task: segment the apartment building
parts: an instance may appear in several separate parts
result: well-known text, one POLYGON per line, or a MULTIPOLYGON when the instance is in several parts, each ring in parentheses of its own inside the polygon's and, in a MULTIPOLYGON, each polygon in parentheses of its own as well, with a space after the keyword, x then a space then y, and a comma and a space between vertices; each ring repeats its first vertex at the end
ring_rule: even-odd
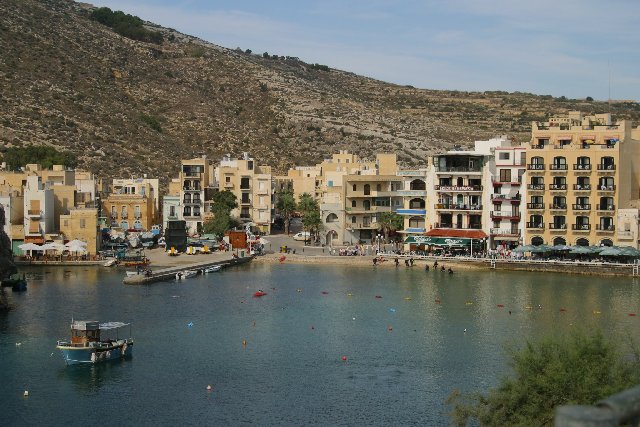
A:
POLYGON ((212 174, 212 162, 204 156, 198 158, 190 159, 181 161, 181 167, 179 175, 179 191, 180 201, 182 208, 178 219, 185 220, 188 232, 191 234, 197 234, 201 232, 203 224, 205 220, 205 213, 210 212, 210 203, 205 202, 212 199, 210 195, 214 189, 214 177, 212 174), (209 198, 205 197, 209 194, 209 198))
POLYGON ((426 235, 428 219, 427 214, 427 209, 430 205, 429 193, 428 188, 433 188, 433 183, 432 176, 427 168, 422 169, 410 170, 402 170, 397 172, 397 175, 402 178, 402 188, 397 192, 403 198, 402 206, 395 211, 404 218, 404 226, 403 230, 399 230, 399 233, 406 235, 405 244, 407 250, 417 250, 422 243, 423 239, 419 237, 426 235))
POLYGON ((526 197, 526 185, 522 182, 526 171, 526 145, 517 145, 512 141, 503 138, 502 144, 494 149, 494 157, 489 165, 492 177, 492 184, 487 189, 492 190, 490 201, 492 206, 490 213, 491 226, 489 230, 489 241, 488 248, 505 250, 515 248, 522 242, 523 232, 523 215, 521 203, 522 199, 526 197))
POLYGON ((244 225, 255 227, 262 233, 270 233, 272 220, 272 172, 270 166, 259 165, 245 152, 241 159, 232 159, 228 155, 223 158, 214 172, 215 184, 220 191, 227 190, 235 194, 239 207, 231 214, 237 216, 244 225))
POLYGON ((101 235, 98 231, 98 208, 83 208, 79 209, 71 208, 68 214, 60 215, 60 234, 63 235, 65 240, 72 240, 77 239, 87 243, 86 251, 88 255, 92 255, 96 254, 101 244, 100 239, 101 235))
MULTIPOLYGON (((26 184, 23 190, 24 234, 24 243, 30 243, 43 244, 45 241, 45 235, 55 233, 54 226, 54 195, 53 190, 44 185, 39 175, 30 175, 26 177, 26 184)), ((17 238, 18 240, 20 236, 12 236, 12 239, 17 238)))
POLYGON ((141 231, 146 230, 150 230, 151 226, 159 223, 159 179, 137 178, 130 179, 114 179, 111 184, 110 193, 102 200, 102 209, 107 213, 109 221, 111 227, 125 230, 132 229, 141 231))
POLYGON ((586 116, 578 112, 571 112, 568 116, 551 118, 545 123, 532 122, 532 133, 527 156, 527 188, 525 242, 530 244, 569 245, 616 245, 626 243, 617 234, 619 209, 629 207, 632 200, 638 199, 640 173, 636 164, 640 153, 640 142, 632 136, 638 133, 633 130, 629 121, 613 122, 609 113, 586 116))

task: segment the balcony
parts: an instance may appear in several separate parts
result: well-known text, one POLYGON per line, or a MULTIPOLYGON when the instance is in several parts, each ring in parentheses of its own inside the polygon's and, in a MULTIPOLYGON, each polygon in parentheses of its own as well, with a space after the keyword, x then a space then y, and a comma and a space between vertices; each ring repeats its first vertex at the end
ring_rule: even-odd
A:
POLYGON ((601 204, 597 204, 596 206, 596 210, 599 211, 615 211, 615 205, 613 204, 607 204, 603 205, 601 204))
POLYGON ((42 216, 43 214, 44 213, 40 210, 35 210, 29 209, 27 212, 27 216, 33 218, 38 218, 42 216))
POLYGON ((591 225, 589 224, 572 224, 572 230, 575 231, 587 231, 587 232, 591 230, 591 225))
POLYGON ((241 213, 239 217, 242 220, 251 220, 251 215, 246 213, 241 213))
POLYGON ((549 204, 549 209, 554 210, 565 210, 567 209, 567 205, 565 204, 549 204))
POLYGON ((121 215, 121 219, 128 219, 128 214, 124 213, 121 215))
POLYGON ((567 189, 567 184, 549 184, 549 190, 554 191, 566 191, 567 189))
POLYGON ((515 220, 520 219, 520 215, 521 216, 519 212, 501 211, 491 211, 490 215, 492 219, 510 219, 515 220))
POLYGON ((191 178, 196 177, 200 177, 201 173, 197 172, 186 171, 184 172, 183 173, 183 177, 187 177, 191 178))
POLYGON ((591 204, 573 204, 572 207, 573 210, 583 211, 590 210, 591 208, 591 204))
POLYGON ((531 222, 527 222, 526 224, 526 228, 529 229, 536 229, 543 230, 544 228, 544 223, 540 222, 541 223, 531 222))
POLYGON ((606 185, 602 185, 597 187, 597 191, 600 192, 613 192, 616 190, 616 186, 614 185, 604 186, 606 185))
POLYGON ((455 204, 451 203, 453 204, 436 204, 434 205, 435 209, 440 210, 466 210, 477 211, 482 210, 482 205, 455 204))
POLYGON ((589 184, 584 184, 582 185, 578 184, 574 184, 573 186, 573 190, 576 191, 591 191, 591 185, 589 184))
MULTIPOLYGON (((614 232, 615 230, 615 225, 606 225, 596 224, 596 231, 601 232, 614 232)), ((618 236, 620 233, 619 231, 618 236)))
POLYGON ((634 237, 633 233, 629 230, 618 230, 617 233, 617 238, 620 239, 633 239, 634 237))
POLYGON ((567 228, 566 223, 549 223, 549 229, 552 230, 566 230, 567 228))
POLYGON ((607 171, 614 172, 616 169, 616 165, 614 164, 598 164, 597 166, 597 170, 600 171, 607 171))
POLYGON ((445 166, 441 167, 437 165, 436 166, 435 168, 437 173, 450 173, 454 172, 467 173, 481 173, 482 169, 478 167, 472 167, 474 168, 462 166, 445 166))
POLYGON ((224 188, 233 188, 234 186, 235 185, 231 182, 225 182, 224 184, 224 188))
POLYGON ((590 164, 573 164, 573 170, 577 172, 591 172, 592 169, 592 165, 590 164))
POLYGON ((527 187, 528 190, 535 191, 544 191, 545 189, 545 185, 543 184, 528 184, 527 187))
POLYGON ((490 231, 490 235, 495 236, 519 236, 521 231, 517 230, 508 230, 496 228, 491 228, 490 231))
POLYGON ((483 191, 483 185, 465 186, 461 186, 439 185, 435 185, 434 188, 436 191, 453 192, 479 192, 483 191))
POLYGON ((551 164, 550 167, 550 171, 563 171, 563 172, 568 170, 568 165, 566 164, 551 164))
POLYGON ((475 230, 482 229, 482 228, 481 224, 477 223, 471 224, 470 223, 468 227, 462 227, 461 225, 449 223, 435 223, 433 228, 449 228, 454 229, 471 230, 475 230))
POLYGON ((347 228, 351 230, 360 229, 377 229, 379 228, 377 223, 352 223, 347 225, 347 228))
POLYGON ((535 172, 536 171, 544 171, 545 169, 545 165, 543 164, 527 164, 527 170, 535 172))
POLYGON ((527 203, 527 208, 531 210, 540 210, 544 209, 544 203, 527 203))
POLYGON ((503 201, 510 202, 513 204, 519 204, 521 200, 521 198, 520 194, 519 194, 512 196, 500 194, 493 194, 492 193, 491 198, 492 203, 502 203, 503 201))
POLYGON ((417 216, 426 215, 426 209, 397 209, 396 212, 397 214, 402 215, 417 216))
POLYGON ((393 210, 392 207, 388 206, 371 206, 369 207, 347 207, 345 208, 345 212, 358 214, 356 213, 367 213, 386 212, 390 212, 393 210))
POLYGON ((240 201, 240 205, 245 206, 251 205, 251 200, 249 199, 245 199, 240 201))

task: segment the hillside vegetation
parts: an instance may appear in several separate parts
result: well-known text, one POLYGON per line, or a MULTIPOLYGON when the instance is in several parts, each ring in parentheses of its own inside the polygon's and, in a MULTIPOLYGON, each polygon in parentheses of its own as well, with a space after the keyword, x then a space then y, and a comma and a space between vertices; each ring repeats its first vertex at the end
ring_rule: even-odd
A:
POLYGON ((124 177, 144 173, 159 177, 165 183, 177 174, 180 159, 206 154, 216 159, 226 153, 236 156, 247 150, 261 163, 270 164, 280 172, 295 164, 312 164, 338 150, 347 148, 367 158, 379 151, 395 151, 404 165, 418 164, 425 155, 505 133, 519 140, 528 140, 530 122, 575 109, 590 112, 612 111, 616 118, 639 119, 640 109, 638 103, 606 103, 521 93, 437 91, 390 84, 286 56, 251 53, 247 50, 225 48, 149 23, 137 27, 136 17, 106 15, 97 20, 94 7, 65 0, 3 0, 0 5, 0 151, 12 146, 47 145, 76 154, 80 166, 109 177, 124 177))

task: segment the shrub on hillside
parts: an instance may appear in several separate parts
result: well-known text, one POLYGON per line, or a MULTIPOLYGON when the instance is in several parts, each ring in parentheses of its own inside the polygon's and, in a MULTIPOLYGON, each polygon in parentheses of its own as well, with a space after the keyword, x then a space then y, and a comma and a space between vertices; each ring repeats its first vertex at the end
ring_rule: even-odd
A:
POLYGON ((130 15, 120 11, 113 11, 107 7, 102 7, 92 11, 91 18, 96 21, 111 28, 117 33, 125 37, 135 40, 159 44, 163 42, 163 37, 161 33, 154 31, 147 30, 143 25, 143 21, 139 17, 130 15))
POLYGON ((56 148, 48 146, 27 146, 25 147, 11 147, 6 150, 2 157, 3 161, 7 163, 7 169, 12 170, 16 170, 28 164, 38 164, 45 168, 51 168, 54 164, 58 164, 73 168, 77 165, 77 158, 73 153, 66 151, 58 151, 56 148))

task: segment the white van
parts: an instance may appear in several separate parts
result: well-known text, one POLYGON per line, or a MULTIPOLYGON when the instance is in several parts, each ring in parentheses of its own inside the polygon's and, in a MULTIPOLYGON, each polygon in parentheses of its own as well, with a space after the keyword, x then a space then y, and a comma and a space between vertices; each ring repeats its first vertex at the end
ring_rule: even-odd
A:
POLYGON ((294 240, 299 241, 309 241, 311 240, 311 236, 309 232, 297 232, 293 237, 294 240))

